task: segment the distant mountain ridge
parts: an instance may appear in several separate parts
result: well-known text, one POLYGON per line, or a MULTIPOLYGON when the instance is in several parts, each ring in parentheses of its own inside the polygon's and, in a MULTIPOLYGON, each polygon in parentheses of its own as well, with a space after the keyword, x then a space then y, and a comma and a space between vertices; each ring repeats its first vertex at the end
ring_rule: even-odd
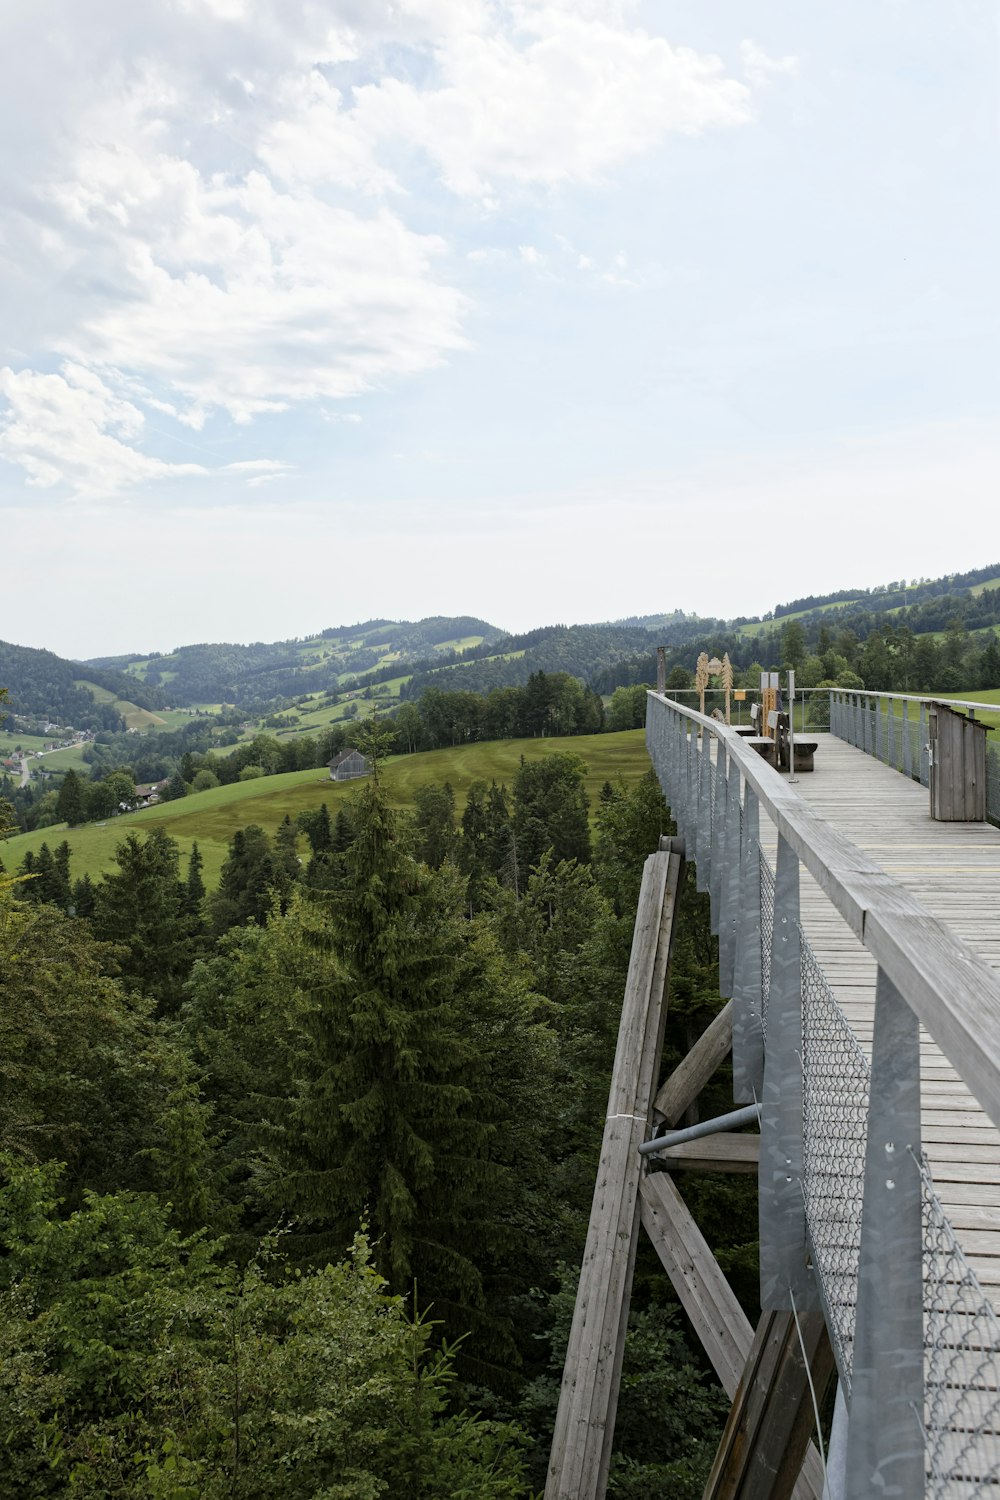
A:
POLYGON ((533 673, 569 673, 601 693, 654 678, 656 645, 665 645, 670 663, 690 667, 699 649, 770 662, 779 650, 782 630, 795 620, 802 628, 808 650, 822 649, 826 635, 847 632, 863 642, 875 631, 904 630, 915 636, 942 633, 957 625, 969 632, 1000 627, 1000 563, 934 579, 902 580, 868 589, 842 589, 790 600, 755 618, 722 619, 674 610, 588 624, 552 624, 514 635, 477 616, 430 616, 416 622, 379 618, 327 628, 311 636, 270 643, 194 643, 167 653, 131 653, 73 662, 36 648, 0 643, 0 684, 10 689, 10 711, 82 727, 111 728, 119 715, 113 704, 100 702, 87 684, 148 711, 204 705, 229 705, 247 718, 284 715, 285 733, 301 723, 305 733, 338 704, 341 712, 359 697, 381 699, 388 711, 401 699, 418 699, 429 687, 485 693, 499 687, 525 685, 533 673))

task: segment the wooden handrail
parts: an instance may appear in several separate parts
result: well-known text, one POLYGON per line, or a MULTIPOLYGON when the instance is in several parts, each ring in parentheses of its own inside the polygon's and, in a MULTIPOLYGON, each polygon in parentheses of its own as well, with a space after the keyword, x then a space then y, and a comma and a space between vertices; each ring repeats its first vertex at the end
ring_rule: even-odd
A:
POLYGON ((769 813, 777 829, 858 938, 884 970, 994 1123, 1000 1127, 1000 976, 864 852, 819 816, 733 729, 660 693, 648 692, 652 714, 669 709, 724 744, 731 765, 735 765, 769 813))

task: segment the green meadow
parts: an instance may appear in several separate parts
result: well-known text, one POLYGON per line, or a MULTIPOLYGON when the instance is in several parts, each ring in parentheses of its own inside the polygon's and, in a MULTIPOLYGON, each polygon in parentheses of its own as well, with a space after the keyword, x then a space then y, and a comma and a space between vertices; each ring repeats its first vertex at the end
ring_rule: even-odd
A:
POLYGON ((798 620, 819 613, 847 607, 858 602, 857 600, 844 599, 783 615, 773 619, 748 623, 738 627, 738 633, 742 636, 753 637, 771 629, 780 628, 789 621, 798 620))
POLYGON ((85 766, 83 745, 75 745, 68 748, 45 754, 40 761, 31 761, 31 768, 33 773, 40 769, 64 771, 70 769, 82 770, 85 766))
MULTIPOLYGON (((292 818, 327 801, 332 814, 343 799, 350 797, 356 784, 331 782, 325 770, 308 770, 224 786, 97 824, 70 829, 63 824, 10 838, 0 849, 7 871, 15 872, 28 850, 36 851, 44 841, 52 848, 64 839, 70 842, 72 879, 88 873, 94 880, 113 866, 116 846, 129 833, 159 824, 178 842, 185 858, 195 840, 205 859, 204 879, 211 890, 217 883, 229 842, 237 829, 256 822, 273 834, 287 813, 292 818)), ((588 767, 586 786, 593 810, 601 784, 620 775, 635 781, 651 768, 642 729, 619 733, 550 739, 526 739, 479 743, 388 759, 383 773, 394 804, 405 811, 412 808, 417 789, 429 783, 449 781, 455 792, 459 815, 464 807, 469 786, 475 779, 511 783, 522 758, 531 760, 556 751, 577 754, 588 767)))
POLYGON ((14 753, 15 747, 19 747, 24 751, 29 753, 43 749, 44 745, 52 742, 52 736, 37 736, 10 729, 0 729, 0 756, 7 757, 14 753))

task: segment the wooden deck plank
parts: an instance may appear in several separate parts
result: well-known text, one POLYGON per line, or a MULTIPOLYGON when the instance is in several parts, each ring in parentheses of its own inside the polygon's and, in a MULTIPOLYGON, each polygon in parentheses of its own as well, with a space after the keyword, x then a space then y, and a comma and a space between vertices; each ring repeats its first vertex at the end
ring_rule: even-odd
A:
MULTIPOLYGON (((832 735, 819 734, 814 773, 797 778, 795 789, 810 806, 904 886, 935 917, 945 923, 988 964, 1000 970, 1000 831, 986 824, 940 823, 930 819, 928 790, 832 735)), ((1000 1313, 1000 1134, 927 1034, 921 1040, 923 1142, 940 1199, 996 1310, 1000 1313)), ((864 1054, 870 1057, 877 965, 810 876, 803 871, 800 918, 808 942, 864 1054)), ((777 835, 767 816, 761 816, 761 842, 773 871, 777 835)))

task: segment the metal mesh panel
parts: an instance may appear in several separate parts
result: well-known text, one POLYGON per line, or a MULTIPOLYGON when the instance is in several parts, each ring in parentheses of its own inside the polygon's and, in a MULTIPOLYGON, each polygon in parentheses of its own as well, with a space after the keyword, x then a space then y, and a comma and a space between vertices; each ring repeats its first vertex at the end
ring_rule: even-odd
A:
POLYGON ((965 1500, 1000 1494, 1000 1323, 960 1249, 933 1185, 925 1159, 921 1160, 924 1250, 925 1448, 927 1459, 927 1500, 960 1495, 965 1500))
POLYGON ((986 756, 986 810, 987 820, 1000 827, 1000 753, 988 745, 986 756))
POLYGON ((848 1391, 852 1366, 870 1074, 870 1067, 804 935, 801 942, 803 1031, 804 1197, 810 1244, 837 1361, 848 1391))
POLYGON ((775 877, 762 850, 760 850, 760 921, 761 943, 761 1030, 766 1040, 767 1032, 767 1010, 770 981, 771 953, 774 921, 775 891, 775 877))
MULTIPOLYGON (((709 760, 709 795, 708 828, 711 835, 713 831, 716 817, 716 800, 719 777, 714 762, 709 760)), ((710 755, 710 750, 708 746, 703 749, 702 754, 710 755)))

